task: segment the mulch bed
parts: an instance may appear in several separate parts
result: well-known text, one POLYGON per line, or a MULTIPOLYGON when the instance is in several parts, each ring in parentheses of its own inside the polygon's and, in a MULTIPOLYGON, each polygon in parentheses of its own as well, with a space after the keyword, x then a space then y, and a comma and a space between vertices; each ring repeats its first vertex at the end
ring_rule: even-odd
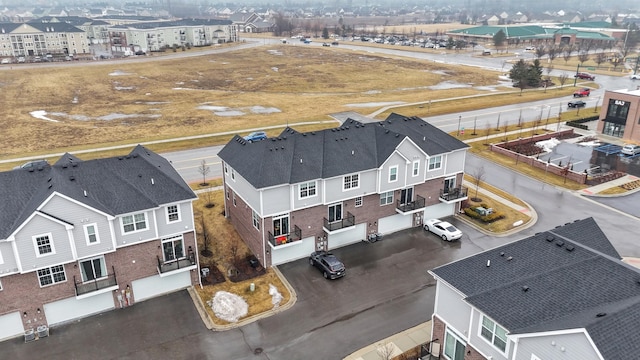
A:
POLYGON ((202 285, 213 285, 225 282, 226 280, 224 275, 218 268, 215 264, 211 264, 207 266, 202 266, 201 269, 209 269, 209 274, 205 277, 201 277, 202 285))
POLYGON ((265 268, 261 266, 257 259, 253 256, 250 256, 245 259, 239 261, 235 266, 235 270, 229 277, 230 281, 235 282, 239 282, 257 277, 265 274, 266 272, 265 268))

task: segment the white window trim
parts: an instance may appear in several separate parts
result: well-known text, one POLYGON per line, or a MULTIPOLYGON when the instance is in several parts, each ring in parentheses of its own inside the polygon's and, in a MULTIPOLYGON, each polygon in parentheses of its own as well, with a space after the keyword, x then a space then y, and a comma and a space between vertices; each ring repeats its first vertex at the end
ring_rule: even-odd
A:
POLYGON ((394 195, 395 197, 394 191, 386 191, 388 192, 381 193, 380 196, 380 200, 382 200, 382 195, 389 195, 387 194, 391 193, 391 198, 390 202, 386 202, 386 200, 388 197, 389 196, 385 196, 385 204, 382 204, 381 202, 380 206, 384 206, 395 203, 394 202, 394 195))
POLYGON ((363 197, 361 196, 354 198, 354 207, 359 207, 363 206, 363 197))
POLYGON ((120 218, 120 222, 122 235, 127 235, 145 231, 149 230, 148 221, 147 217, 146 212, 136 212, 138 213, 133 213, 121 216, 120 218), (123 221, 125 217, 129 217, 127 216, 131 216, 133 220, 134 230, 132 231, 126 232, 124 227, 125 225, 123 221), (137 214, 141 214, 144 216, 145 228, 143 229, 138 230, 135 225, 136 223, 135 219, 135 215, 139 215, 137 214))
POLYGON ((253 227, 259 231, 260 229, 260 217, 258 213, 254 210, 252 208, 252 219, 253 227))
POLYGON ((40 275, 38 274, 38 270, 42 270, 47 268, 45 268, 37 269, 35 272, 40 288, 48 287, 51 286, 67 282, 68 281, 68 277, 66 274, 66 270, 63 265, 56 265, 48 267, 48 268, 50 272, 49 276, 51 277, 52 283, 50 284, 42 285, 40 281, 40 275), (62 266, 63 272, 65 277, 65 281, 55 282, 53 277, 53 273, 51 269, 56 266, 62 266))
POLYGON ((420 172, 420 162, 421 161, 417 160, 413 162, 412 169, 412 177, 419 176, 420 172))
POLYGON ((43 233, 45 234, 40 234, 32 236, 33 244, 34 244, 35 252, 37 258, 45 257, 47 256, 56 254, 55 247, 54 248, 52 233, 43 233), (51 248, 51 252, 49 253, 44 254, 40 254, 39 248, 37 243, 37 239, 38 237, 42 237, 46 235, 49 239, 49 244, 51 248))
POLYGON ((97 280, 104 279, 108 277, 109 276, 105 258, 104 259, 104 255, 99 255, 101 256, 96 256, 89 258, 82 259, 78 261, 78 266, 80 270, 80 276, 83 283, 90 282, 97 280), (82 263, 88 261, 92 261, 96 259, 102 259, 101 264, 101 265, 104 264, 104 273, 102 277, 91 280, 87 280, 83 277, 82 268, 82 263))
POLYGON ((396 164, 395 166, 391 166, 389 169, 389 175, 388 180, 390 183, 399 181, 398 180, 398 167, 396 164), (395 177, 396 178, 392 180, 392 170, 395 170, 395 174, 393 174, 395 177))
POLYGON ((3 289, 1 279, 0 280, 0 291, 4 290, 3 289))
POLYGON ((179 222, 181 221, 181 212, 180 205, 178 204, 173 204, 171 205, 167 205, 166 208, 166 212, 165 210, 167 224, 179 222), (177 220, 170 220, 170 217, 169 208, 173 206, 175 206, 177 211, 176 212, 177 216, 177 220))
POLYGON ((350 191, 356 189, 358 189, 360 186, 361 176, 360 178, 360 173, 353 173, 355 174, 344 175, 342 178, 342 186, 343 186, 342 190, 345 191, 350 191), (352 178, 354 175, 358 177, 357 184, 357 186, 351 186, 352 181, 353 182, 352 178), (349 181, 350 187, 348 188, 345 187, 346 183, 345 181, 347 177, 349 177, 349 181))
POLYGON ((444 338, 442 342, 441 355, 443 355, 446 359, 450 359, 449 358, 446 354, 445 356, 446 338, 447 334, 451 335, 453 338, 460 342, 466 347, 469 344, 464 340, 465 339, 456 332, 452 330, 447 326, 446 331, 445 329, 445 334, 444 338))
POLYGON ((166 263, 174 262, 188 257, 187 250, 185 247, 184 237, 182 234, 174 236, 167 238, 165 238, 161 239, 163 262, 166 263), (171 260, 167 260, 165 259, 164 248, 164 243, 169 242, 173 243, 173 242, 178 239, 182 240, 181 241, 182 251, 182 257, 175 257, 177 258, 171 260))
POLYGON ((96 223, 90 223, 92 224, 88 224, 84 225, 84 233, 87 247, 88 246, 92 246, 100 243, 100 239, 98 231, 98 228, 96 223), (89 238, 88 227, 93 226, 94 230, 94 234, 96 238, 96 242, 92 243, 89 240, 89 238))
POLYGON ((442 161, 443 163, 442 155, 438 155, 436 156, 430 157, 427 163, 427 171, 433 171, 438 170, 442 168, 442 161), (439 166, 432 169, 431 168, 431 162, 432 158, 434 160, 436 159, 439 158, 439 166))
POLYGON ((224 165, 224 173, 227 174, 228 172, 228 167, 226 163, 224 165))
POLYGON ((236 196, 235 193, 232 194, 232 199, 233 205, 234 207, 238 207, 237 206, 236 196))
POLYGON ((315 181, 304 182, 299 184, 298 187, 298 199, 300 200, 318 196, 318 188, 317 181, 313 180, 315 181), (311 195, 302 196, 302 187, 303 185, 307 185, 307 195, 309 192, 309 185, 313 183, 314 189, 314 193, 315 194, 311 195))
POLYGON ((236 178, 235 180, 235 171, 232 167, 231 172, 231 178, 235 183, 236 178))
POLYGON ((482 339, 494 349, 502 354, 507 354, 509 350, 509 339, 507 335, 507 331, 494 320, 487 316, 482 314, 480 318, 478 330, 478 337, 482 339), (505 349, 504 351, 496 346, 493 342, 493 340, 496 336, 496 327, 499 327, 505 330, 505 349), (491 331, 492 335, 492 339, 491 341, 487 339, 482 335, 483 323, 484 317, 493 322, 494 327, 491 331))
POLYGON ((0 264, 4 264, 4 261, 1 250, 0 252, 0 264))

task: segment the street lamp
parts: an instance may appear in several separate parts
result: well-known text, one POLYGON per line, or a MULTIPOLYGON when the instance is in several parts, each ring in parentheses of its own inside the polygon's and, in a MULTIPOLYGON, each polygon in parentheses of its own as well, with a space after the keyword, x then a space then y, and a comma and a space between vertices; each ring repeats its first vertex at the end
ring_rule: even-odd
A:
POLYGON ((460 136, 460 132, 461 120, 461 115, 459 115, 458 125, 457 134, 458 138, 460 136))

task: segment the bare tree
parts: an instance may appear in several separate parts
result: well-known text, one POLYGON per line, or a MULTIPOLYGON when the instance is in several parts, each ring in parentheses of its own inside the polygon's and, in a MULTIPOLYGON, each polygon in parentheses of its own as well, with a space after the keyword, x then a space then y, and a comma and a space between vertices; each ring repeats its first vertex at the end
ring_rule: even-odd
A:
POLYGON ((567 81, 568 79, 568 74, 565 72, 564 72, 558 77, 559 83, 560 81, 561 89, 567 81))
POLYGON ((390 343, 385 343, 385 344, 377 348, 377 353, 381 360, 389 360, 393 359, 394 355, 394 348, 392 344, 390 343))
POLYGON ((547 66, 545 70, 547 75, 547 80, 550 80, 550 73, 553 71, 554 67, 554 66, 550 64, 551 65, 547 66))
POLYGON ((549 61, 549 62, 553 62, 553 60, 557 57, 559 53, 559 49, 553 46, 547 50, 547 53, 549 61))
POLYGON ((203 182, 200 184, 203 186, 207 186, 208 184, 206 181, 206 176, 210 171, 210 167, 207 165, 205 160, 203 159, 201 162, 199 168, 198 166, 198 171, 203 177, 203 182))
POLYGON ((544 56, 547 52, 546 48, 540 46, 535 49, 535 57, 539 59, 544 56))
POLYGON ((598 67, 603 63, 606 61, 607 57, 605 53, 604 52, 600 52, 598 53, 597 53, 594 59, 594 60, 598 66, 598 67))
POLYGON ((210 257, 214 254, 213 253, 209 248, 210 242, 211 242, 211 238, 207 228, 204 214, 200 212, 199 212, 194 215, 199 216, 201 223, 200 235, 203 241, 203 248, 200 253, 202 256, 206 257, 210 257))
POLYGON ((581 66, 583 65, 583 63, 589 60, 589 55, 587 51, 584 50, 579 53, 578 58, 579 61, 581 66))
POLYGON ((566 45, 562 50, 562 55, 565 61, 565 65, 568 62, 571 57, 572 52, 573 54, 574 48, 572 45, 566 45))
POLYGON ((472 172, 472 175, 474 179, 475 191, 475 195, 471 200, 475 202, 480 202, 483 200, 479 198, 478 197, 478 192, 480 183, 482 182, 485 177, 486 174, 484 166, 481 166, 477 168, 472 172))

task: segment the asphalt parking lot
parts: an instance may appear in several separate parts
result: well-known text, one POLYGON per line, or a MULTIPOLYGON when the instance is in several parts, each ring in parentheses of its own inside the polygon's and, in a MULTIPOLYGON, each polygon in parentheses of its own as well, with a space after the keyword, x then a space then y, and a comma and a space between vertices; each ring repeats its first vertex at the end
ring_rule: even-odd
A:
POLYGON ((183 291, 138 303, 129 308, 116 310, 51 329, 51 336, 28 344, 21 337, 0 343, 1 358, 20 360, 37 358, 58 359, 291 359, 308 357, 311 352, 314 358, 337 359, 391 334, 406 329, 409 322, 416 325, 429 319, 432 312, 435 292, 434 280, 426 273, 427 269, 476 253, 480 250, 469 238, 470 227, 453 220, 465 233, 461 241, 449 243, 418 228, 411 229, 387 236, 380 242, 369 244, 364 242, 337 249, 333 251, 347 266, 347 276, 332 281, 324 279, 319 271, 309 265, 306 258, 278 267, 297 292, 297 302, 291 309, 240 328, 222 332, 209 331, 204 326, 187 292, 183 291))

